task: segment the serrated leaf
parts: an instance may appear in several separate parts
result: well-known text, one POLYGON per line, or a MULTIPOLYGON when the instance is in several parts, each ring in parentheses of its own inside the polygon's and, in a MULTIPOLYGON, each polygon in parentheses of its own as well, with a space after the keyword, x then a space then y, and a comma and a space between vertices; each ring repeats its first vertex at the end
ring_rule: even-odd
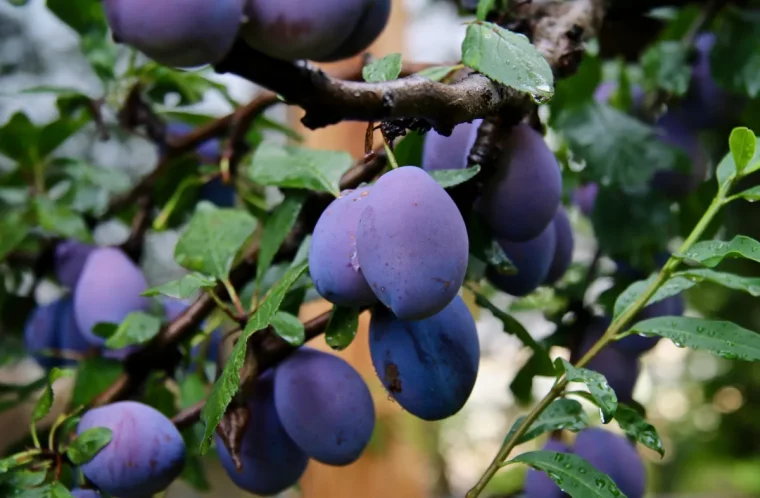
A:
POLYGON ((266 271, 270 268, 276 254, 295 224, 305 201, 305 196, 298 193, 289 193, 280 205, 278 205, 264 224, 261 237, 259 241, 260 246, 257 264, 256 287, 260 288, 262 280, 266 271))
POLYGON ((696 284, 704 282, 711 282, 729 288, 745 292, 755 297, 760 296, 760 278, 756 277, 746 277, 729 273, 719 272, 709 269, 693 269, 680 272, 674 274, 674 278, 685 278, 690 280, 696 284))
POLYGON ((360 309, 356 308, 334 305, 332 313, 325 332, 325 339, 327 344, 334 350, 339 351, 344 349, 349 346, 357 334, 360 309))
POLYGON ((279 311, 271 317, 271 325, 274 329, 277 335, 293 346, 299 346, 303 344, 305 340, 305 330, 304 325, 295 315, 281 311, 279 311))
POLYGON ((711 268, 715 267, 726 258, 743 258, 758 262, 760 262, 760 242, 748 237, 739 235, 734 237, 730 242, 714 240, 697 242, 684 254, 675 255, 683 259, 685 263, 693 265, 699 265, 711 268))
POLYGON ((174 255, 176 262, 185 268, 221 279, 227 279, 236 255, 245 241, 251 236, 256 226, 256 220, 247 212, 237 209, 221 209, 206 201, 199 204, 186 230, 179 239, 175 248, 174 255))
POLYGON ((194 272, 184 276, 180 279, 171 281, 155 287, 149 288, 140 295, 150 297, 158 295, 163 295, 175 299, 186 299, 192 297, 201 289, 213 288, 216 284, 216 279, 203 274, 194 272))
POLYGON ((240 380, 239 373, 244 363, 246 355, 247 343, 250 336, 270 325, 272 318, 278 310, 288 290, 308 267, 308 262, 303 262, 298 265, 290 268, 283 277, 264 297, 259 307, 248 322, 241 336, 238 340, 220 376, 213 386, 201 413, 201 418, 206 426, 200 449, 202 455, 209 449, 211 438, 233 396, 238 392, 240 380))
MULTIPOLYGON (((568 430, 573 432, 577 432, 584 429, 589 426, 590 422, 580 403, 574 400, 562 398, 554 401, 540 414, 537 420, 533 423, 525 434, 518 441, 518 445, 536 438, 545 433, 557 430, 568 430)), ((505 438, 505 440, 509 440, 517 430, 525 419, 524 415, 515 422, 505 438)))
POLYGON ((664 456, 664 451, 661 440, 655 428, 650 424, 634 409, 624 404, 619 404, 615 415, 615 419, 622 430, 630 437, 663 456, 664 456))
POLYGON ((538 371, 543 375, 554 375, 554 367, 546 349, 537 342, 522 325, 512 316, 498 308, 493 304, 481 293, 473 291, 477 305, 488 310, 498 319, 502 322, 504 331, 509 334, 515 336, 526 346, 532 349, 535 355, 534 358, 538 367, 538 371))
POLYGON ((36 404, 32 413, 32 421, 37 422, 44 418, 50 411, 54 400, 53 385, 59 378, 70 377, 74 375, 74 369, 62 369, 55 367, 48 373, 48 381, 46 386, 36 404))
POLYGON ((741 174, 754 157, 757 143, 757 139, 754 133, 746 127, 737 127, 732 130, 729 139, 729 147, 738 173, 741 174))
POLYGON ((554 363, 558 372, 563 372, 569 382, 578 382, 583 383, 588 387, 590 392, 601 412, 603 424, 609 423, 617 410, 618 402, 616 394, 602 374, 585 368, 578 368, 562 358, 558 358, 554 363))
POLYGON ((337 197, 340 193, 339 183, 342 176, 354 164, 351 155, 344 151, 319 150, 293 146, 281 146, 265 141, 258 148, 254 154, 248 169, 248 174, 251 180, 263 186, 272 186, 313 190, 331 193, 337 197))
POLYGON ((543 100, 549 99, 553 93, 554 78, 551 68, 545 59, 524 35, 512 32, 495 24, 481 21, 476 21, 468 26, 462 46, 462 63, 500 83, 543 100))
POLYGON ((659 317, 642 321, 631 327, 631 332, 654 336, 660 336, 670 339, 676 346, 687 347, 697 350, 703 350, 724 358, 733 360, 754 361, 760 360, 760 334, 726 321, 714 321, 692 317, 659 317))
POLYGON ((402 55, 399 53, 392 53, 380 59, 375 60, 364 66, 362 70, 362 76, 366 82, 378 82, 389 81, 397 79, 402 70, 402 55))
POLYGON ((444 188, 452 187, 463 183, 471 179, 477 175, 481 169, 479 165, 474 165, 476 166, 455 170, 440 170, 430 171, 429 174, 444 188))
MULTIPOLYGON (((650 284, 657 278, 657 274, 654 274, 645 280, 635 282, 628 286, 620 295, 615 302, 614 309, 613 319, 615 319, 624 313, 643 293, 650 284)), ((695 282, 682 276, 674 275, 663 284, 645 304, 646 306, 678 294, 693 287, 695 282)))
POLYGON ((600 472, 584 459, 575 455, 549 451, 534 451, 521 454, 513 458, 510 462, 524 463, 536 469, 544 472, 565 492, 574 498, 627 498, 614 483, 609 476, 600 472))
POLYGON ((34 203, 37 217, 39 225, 44 229, 52 233, 87 242, 93 241, 86 224, 83 218, 67 206, 56 204, 50 199, 43 197, 36 197, 34 203))
POLYGON ((72 406, 85 406, 91 403, 93 399, 103 392, 107 388, 123 373, 123 364, 117 360, 100 357, 93 357, 85 359, 78 364, 76 380, 74 384, 72 396, 72 406))
POLYGON ((119 349, 133 345, 144 344, 153 339, 160 330, 161 326, 161 319, 143 312, 138 311, 129 313, 122 322, 115 327, 96 325, 93 330, 98 336, 107 337, 105 346, 111 349, 119 349))
MULTIPOLYGON (((414 75, 422 77, 429 79, 433 81, 441 81, 453 72, 463 67, 459 65, 455 65, 453 66, 444 66, 432 67, 424 69, 414 75)), ((406 162, 400 161, 404 164, 411 164, 406 162)))
POLYGON ((662 89, 674 95, 681 96, 687 92, 691 78, 692 72, 688 62, 688 48, 679 41, 662 41, 651 46, 642 56, 641 62, 645 80, 649 89, 662 89))
POLYGON ((80 434, 71 442, 66 450, 66 454, 70 461, 75 465, 80 465, 90 461, 92 458, 112 440, 113 434, 111 429, 103 427, 94 427, 85 431, 80 434))
POLYGON ((495 4, 495 0, 479 0, 476 13, 477 19, 484 21, 489 13, 493 9, 495 4))
POLYGON ((13 212, 0 217, 0 244, 0 262, 11 252, 23 242, 29 232, 31 227, 24 221, 21 213, 13 212))

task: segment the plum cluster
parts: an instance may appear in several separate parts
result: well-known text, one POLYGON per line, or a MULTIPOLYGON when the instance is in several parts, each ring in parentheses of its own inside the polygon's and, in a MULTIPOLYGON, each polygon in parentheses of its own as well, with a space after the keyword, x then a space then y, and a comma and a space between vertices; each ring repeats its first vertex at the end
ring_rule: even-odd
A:
POLYGON ((424 170, 413 166, 405 166, 385 174, 373 185, 342 193, 323 213, 315 228, 309 255, 310 272, 316 289, 323 298, 342 306, 361 307, 375 305, 370 324, 370 353, 377 374, 391 396, 411 414, 426 420, 438 420, 452 415, 460 410, 470 395, 477 375, 479 359, 479 346, 475 323, 466 305, 458 295, 467 267, 469 245, 465 223, 454 202, 442 187, 424 170))
MULTIPOLYGON (((597 470, 608 475, 624 495, 630 498, 643 498, 646 490, 646 472, 642 459, 638 454, 633 443, 625 438, 608 431, 597 428, 590 428, 582 431, 578 434, 572 448, 558 440, 551 440, 544 446, 544 450, 565 453, 571 453, 586 460, 597 470)), ((563 498, 568 496, 544 473, 532 469, 528 471, 525 483, 525 498, 563 498)))
POLYGON ((314 0, 309 2, 309 9, 302 8, 302 0, 166 0, 159 2, 148 0, 104 0, 104 7, 107 20, 116 41, 130 45, 161 64, 174 67, 190 67, 217 63, 227 54, 239 35, 252 47, 270 56, 286 60, 307 59, 323 62, 336 61, 356 55, 367 48, 383 31, 390 17, 391 0, 314 0))
POLYGON ((221 463, 234 483, 241 488, 254 494, 267 496, 277 494, 295 484, 303 474, 310 458, 332 466, 345 466, 357 460, 369 442, 375 425, 375 409, 369 389, 359 374, 347 362, 336 356, 305 347, 295 352, 271 372, 267 372, 258 379, 253 394, 247 401, 251 416, 243 436, 241 450, 242 469, 237 468, 221 439, 217 437, 217 450, 221 463))
MULTIPOLYGON (((513 127, 502 145, 503 154, 498 158, 495 174, 476 203, 477 210, 483 215, 501 247, 517 269, 517 274, 502 274, 495 267, 488 268, 487 277, 496 288, 515 296, 525 296, 541 285, 549 285, 559 280, 571 264, 574 245, 574 238, 567 214, 561 205, 562 183, 560 169, 555 157, 539 133, 525 123, 513 127)), ((428 171, 466 168, 469 151, 475 141, 481 120, 458 125, 448 137, 432 131, 425 138, 422 167, 428 171)))

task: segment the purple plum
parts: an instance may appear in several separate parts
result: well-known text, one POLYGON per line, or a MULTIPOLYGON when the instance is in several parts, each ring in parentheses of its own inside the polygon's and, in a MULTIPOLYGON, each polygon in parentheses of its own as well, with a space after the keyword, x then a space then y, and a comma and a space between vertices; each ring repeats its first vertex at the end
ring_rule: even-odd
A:
MULTIPOLYGON (((627 403, 631 401, 640 370, 638 356, 621 351, 612 345, 603 349, 584 367, 604 375, 610 386, 615 392, 620 402, 627 403)), ((606 330, 610 323, 610 319, 606 317, 594 317, 586 330, 582 339, 578 353, 578 358, 584 355, 606 330)))
POLYGON ((467 167, 469 152, 476 140, 477 132, 482 120, 478 119, 470 123, 461 123, 453 128, 451 135, 447 137, 439 134, 434 130, 429 131, 425 136, 423 148, 422 167, 427 171, 454 169, 463 169, 467 167))
POLYGON ((72 498, 99 498, 102 496, 97 491, 89 489, 75 489, 71 491, 72 498))
POLYGON ((574 237, 570 221, 564 208, 560 207, 552 223, 555 231, 555 246, 554 255, 548 273, 544 282, 545 285, 550 285, 558 281, 565 273, 571 264, 574 248, 574 237))
POLYGON ((586 460, 597 470, 608 475, 626 497, 631 498, 643 498, 646 490, 646 471, 642 460, 632 443, 625 438, 603 429, 597 428, 590 428, 582 431, 577 436, 573 450, 574 454, 586 460))
POLYGON ((385 28, 389 20, 391 8, 391 0, 366 0, 367 5, 356 26, 347 39, 333 52, 329 56, 318 59, 322 62, 330 62, 345 59, 356 55, 365 50, 375 41, 385 28))
POLYGON ((54 266, 56 277, 62 285, 71 288, 75 286, 80 276, 85 263, 90 254, 96 247, 73 240, 68 240, 62 242, 56 246, 54 260, 54 266))
POLYGON ((504 240, 496 240, 517 269, 517 273, 512 275, 499 274, 494 267, 489 267, 486 273, 488 280, 497 288, 513 296, 524 296, 532 292, 546 280, 553 262, 556 248, 556 230, 551 222, 539 236, 526 242, 511 242, 504 240))
POLYGON ((91 349, 92 345, 81 333, 74 318, 73 298, 67 296, 50 304, 36 308, 27 322, 25 329, 25 342, 26 348, 43 368, 48 369, 72 364, 73 361, 53 356, 49 353, 57 352, 72 353, 84 353, 91 349))
MULTIPOLYGON (((683 314, 685 306, 682 295, 676 295, 649 305, 640 311, 634 318, 632 324, 649 319, 664 316, 679 316, 683 314)), ((622 351, 636 355, 640 355, 650 350, 655 347, 661 338, 660 336, 646 337, 637 334, 633 334, 625 338, 614 343, 614 347, 622 351)))
MULTIPOLYGON (((524 489, 525 493, 525 498, 562 498, 567 496, 546 473, 531 468, 527 471, 524 489)), ((560 440, 550 438, 541 450, 563 453, 571 453, 570 447, 565 444, 560 440)))
POLYGON ((593 210, 599 190, 599 185, 593 182, 581 186, 575 189, 572 194, 572 202, 579 207, 582 213, 586 216, 590 216, 593 210))

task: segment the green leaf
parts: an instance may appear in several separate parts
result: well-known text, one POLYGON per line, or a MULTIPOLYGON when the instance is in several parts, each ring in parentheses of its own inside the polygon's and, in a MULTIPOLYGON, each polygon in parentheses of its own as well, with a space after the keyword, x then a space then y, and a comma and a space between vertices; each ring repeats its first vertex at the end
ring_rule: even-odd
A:
MULTIPOLYGON (((133 345, 145 344, 151 340, 157 335, 161 328, 162 319, 140 311, 129 313, 112 334, 109 334, 105 346, 111 349, 119 349, 133 345)), ((96 334, 100 335, 101 328, 96 325, 95 330, 96 334)))
POLYGON ((380 59, 374 60, 362 68, 362 75, 365 81, 370 82, 381 82, 394 80, 398 78, 402 68, 402 55, 399 53, 392 53, 380 59))
POLYGON ((630 437, 663 456, 664 456, 664 451, 661 440, 655 428, 650 424, 634 409, 624 404, 619 404, 615 415, 615 419, 622 430, 630 437))
POLYGON ((177 280, 170 281, 158 286, 150 288, 142 293, 141 295, 148 297, 159 295, 163 295, 175 299, 186 299, 196 295, 197 292, 201 289, 213 288, 216 284, 216 279, 200 273, 190 273, 177 280))
POLYGON ((180 383, 180 389, 179 400, 181 409, 185 409, 190 407, 203 400, 206 394, 206 383, 200 374, 196 373, 191 373, 182 379, 180 383))
POLYGON ((23 242, 31 228, 23 219, 21 213, 16 212, 6 213, 0 217, 0 249, 0 262, 11 252, 23 242))
POLYGON ((524 463, 538 470, 543 471, 565 492, 574 498, 625 498, 625 496, 608 476, 598 471, 584 459, 575 455, 548 451, 534 451, 521 454, 512 459, 511 462, 524 463))
POLYGON ((52 233, 79 240, 86 242, 90 242, 92 238, 86 225, 83 218, 68 207, 60 204, 56 204, 50 199, 43 197, 35 197, 35 209, 39 224, 44 229, 52 233))
POLYGON ((270 268, 276 254, 295 224, 305 201, 305 196, 300 193, 289 193, 285 198, 281 204, 277 206, 271 215, 264 224, 260 240, 260 246, 257 264, 256 284, 257 288, 261 288, 261 283, 265 273, 270 268))
POLYGON ((98 357, 92 357, 84 360, 79 363, 77 370, 77 374, 72 395, 72 406, 83 406, 88 405, 100 394, 114 382, 123 373, 123 366, 121 362, 117 360, 98 357))
POLYGON ((254 154, 248 172, 250 179, 261 185, 313 190, 331 193, 337 197, 340 193, 339 183, 342 176, 354 163, 351 155, 344 151, 319 150, 293 146, 281 146, 265 141, 258 148, 254 154))
POLYGON ((59 378, 70 377, 74 375, 74 370, 70 369, 62 369, 54 367, 50 372, 48 376, 48 382, 43 392, 38 400, 32 413, 32 421, 37 422, 44 418, 50 411, 54 400, 53 385, 59 378))
POLYGON ((658 139, 654 128, 608 105, 591 101, 585 105, 566 109, 559 114, 556 121, 556 128, 566 139, 577 158, 587 161, 584 175, 600 183, 622 186, 628 188, 645 186, 655 171, 671 169, 689 160, 684 153, 658 139))
POLYGON ((174 257, 178 264, 190 270, 195 271, 221 279, 227 279, 236 255, 245 241, 251 236, 256 226, 256 220, 245 211, 236 209, 223 209, 217 208, 212 204, 204 201, 200 203, 190 221, 189 226, 179 239, 175 248, 174 257))
POLYGON ((476 13, 477 19, 484 21, 491 10, 493 10, 495 4, 495 0, 479 0, 476 13))
POLYGON ((732 360, 755 361, 760 360, 760 334, 726 321, 714 321, 692 317, 660 317, 650 319, 637 323, 631 327, 631 332, 637 333, 647 336, 660 336, 670 339, 676 346, 687 347, 697 350, 704 350, 721 357, 732 360))
POLYGON ((760 185, 750 188, 732 196, 731 197, 732 199, 737 198, 741 198, 746 200, 749 202, 755 202, 760 200, 760 185))
POLYGON ((606 424, 612 419, 617 409, 618 403, 617 397, 614 391, 609 385, 605 377, 600 373, 584 368, 577 368, 563 358, 559 358, 555 361, 555 365, 558 372, 564 372, 566 377, 569 382, 577 382, 584 383, 589 389, 591 395, 600 409, 602 417, 602 422, 606 424))
POLYGON ((465 182, 471 179, 477 175, 481 169, 479 165, 474 165, 476 166, 455 170, 440 170, 430 171, 429 173, 443 188, 447 188, 455 186, 465 182))
POLYGON ((256 332, 265 328, 270 325, 272 318, 278 310, 288 290, 308 267, 308 262, 304 262, 290 268, 279 282, 266 294, 259 307, 248 322, 241 336, 238 340, 219 378, 215 383, 209 395, 201 413, 201 417, 205 424, 205 430, 200 452, 204 453, 209 449, 211 439, 224 413, 232 398, 238 390, 240 381, 239 373, 244 364, 248 339, 256 332))
POLYGON ((359 314, 362 311, 358 308, 346 307, 334 305, 332 313, 325 332, 325 339, 327 344, 333 349, 339 351, 348 347, 355 337, 358 329, 359 314))
POLYGON ((682 258, 686 264, 705 266, 709 268, 713 268, 722 262, 725 258, 743 258, 758 262, 760 262, 760 242, 749 237, 738 235, 728 242, 715 240, 697 242, 685 254, 677 254, 676 256, 682 258))
POLYGON ((101 29, 105 32, 105 20, 102 7, 99 0, 47 0, 47 7, 60 19, 80 34, 88 32, 95 29, 101 29))
POLYGON ((757 139, 754 133, 746 127, 737 127, 732 130, 729 139, 729 147, 738 173, 741 174, 754 157, 757 143, 757 139))
POLYGON ((503 323, 504 331, 509 334, 515 336, 525 345, 533 350, 535 354, 534 358, 538 363, 540 373, 544 375, 555 375, 554 367, 546 349, 535 341, 526 329, 512 316, 498 308, 487 299, 483 294, 473 291, 477 305, 488 310, 498 319, 503 323))
POLYGON ((0 126, 0 154, 4 155, 11 159, 16 161, 23 166, 30 166, 38 162, 40 158, 38 153, 37 142, 39 138, 39 130, 29 119, 23 112, 16 112, 10 118, 4 125, 0 126))
POLYGON ((728 181, 732 180, 736 177, 737 171, 733 156, 729 151, 719 163, 716 169, 716 178, 720 186, 721 185, 725 185, 728 181))
POLYGON ((688 279, 695 284, 705 282, 711 282, 728 288, 745 292, 755 297, 760 296, 760 278, 756 277, 746 277, 729 273, 719 272, 709 269, 693 269, 680 272, 674 274, 674 278, 683 278, 688 279))
MULTIPOLYGON (((433 81, 441 81, 453 72, 463 67, 459 65, 454 65, 452 66, 440 66, 427 68, 414 74, 416 76, 424 77, 433 81)), ((403 164, 409 164, 408 162, 403 164)))
POLYGON ((112 440, 113 434, 111 429, 103 427, 96 427, 87 430, 78 435, 75 440, 71 442, 66 451, 66 455, 74 465, 80 465, 89 462, 102 449, 112 440))
POLYGON ((277 335, 293 346, 299 346, 303 344, 305 340, 305 330, 304 325, 295 315, 281 311, 277 311, 271 319, 271 325, 274 329, 277 335))
MULTIPOLYGON (((534 439, 545 433, 557 430, 568 430, 573 432, 577 432, 584 429, 590 425, 589 420, 580 403, 574 400, 561 398, 554 401, 540 414, 536 421, 532 424, 528 430, 518 441, 518 445, 534 439)), ((524 416, 517 419, 504 440, 509 440, 517 430, 525 419, 524 416)))
POLYGON ((492 23, 477 21, 468 26, 465 39, 462 45, 462 63, 498 82, 522 92, 528 93, 541 100, 549 99, 553 93, 553 75, 550 66, 541 54, 524 35, 512 32, 492 23))
MULTIPOLYGON (((613 319, 615 319, 624 313, 643 293, 650 284, 657 278, 657 274, 654 274, 645 280, 635 282, 627 287, 620 295, 615 302, 613 319)), ((675 274, 661 286, 655 293, 645 304, 646 306, 678 294, 694 286, 694 281, 675 274)))
POLYGON ((751 13, 742 12, 737 9, 725 9, 725 15, 721 16, 721 28, 717 33, 716 42, 709 55, 711 74, 718 86, 739 94, 744 94, 753 98, 760 95, 760 80, 756 77, 760 70, 760 59, 757 55, 760 51, 760 26, 757 13, 751 13))
POLYGON ((682 96, 687 92, 691 78, 691 68, 688 62, 688 48, 679 41, 662 41, 651 46, 642 56, 642 66, 646 88, 650 90, 661 89, 677 96, 682 96))

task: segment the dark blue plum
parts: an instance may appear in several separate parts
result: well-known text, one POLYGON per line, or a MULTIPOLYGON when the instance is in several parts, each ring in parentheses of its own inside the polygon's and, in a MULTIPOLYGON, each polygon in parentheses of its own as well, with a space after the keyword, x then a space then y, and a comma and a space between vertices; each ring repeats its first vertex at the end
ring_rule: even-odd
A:
MULTIPOLYGON (((615 392, 620 402, 627 403, 633 399, 633 393, 640 371, 638 356, 619 350, 614 345, 603 348, 585 367, 604 375, 610 386, 615 392)), ((591 347, 602 335, 606 330, 610 322, 609 318, 594 317, 584 334, 579 351, 579 358, 588 351, 591 347)))
MULTIPOLYGON (((664 316, 679 316, 683 314, 685 306, 683 297, 680 295, 670 297, 647 306, 639 312, 633 320, 632 323, 638 322, 653 318, 664 316)), ((656 336, 654 337, 645 337, 637 334, 633 334, 615 343, 614 347, 625 352, 636 355, 640 355, 654 348, 661 338, 656 336)))
POLYGON ((367 5, 355 28, 349 36, 339 47, 336 51, 332 52, 329 56, 316 59, 321 62, 330 62, 345 59, 356 55, 365 50, 375 41, 385 28, 389 20, 391 8, 391 0, 367 0, 367 5))
POLYGON ((200 199, 208 201, 220 207, 227 208, 234 207, 235 203, 236 194, 234 186, 230 184, 224 184, 220 178, 216 177, 201 186, 200 193, 200 199))
POLYGON ((308 457, 295 443, 285 430, 275 408, 273 379, 271 374, 265 374, 258 379, 253 394, 247 401, 250 417, 242 438, 240 457, 242 461, 242 468, 239 472, 234 464, 230 455, 220 438, 216 437, 216 449, 221 463, 231 480, 241 489, 258 495, 269 496, 277 494, 296 484, 305 471, 308 463, 308 457))
POLYGON ((97 491, 88 489, 75 489, 71 491, 72 498, 99 498, 102 496, 97 491))
POLYGON ((320 217, 314 230, 309 252, 309 263, 310 273, 316 289, 321 296, 331 302, 345 306, 364 306, 376 302, 377 298, 368 284, 360 267, 357 252, 357 228, 362 213, 373 191, 371 187, 363 187, 355 190, 344 191, 341 196, 332 202, 320 217))
POLYGON ((148 310, 150 301, 140 295, 149 287, 142 272, 119 248, 102 247, 94 250, 86 262, 74 291, 74 310, 77 323, 81 332, 93 345, 104 345, 105 339, 93 333, 93 327, 99 322, 119 323, 131 312, 148 310))
POLYGON ((643 498, 646 490, 646 471, 642 460, 636 450, 634 445, 625 438, 611 432, 597 428, 591 428, 581 431, 577 436, 573 450, 576 455, 586 460, 596 469, 608 475, 621 491, 629 498, 643 498))
POLYGON ((43 368, 47 369, 73 364, 72 360, 52 356, 53 351, 67 353, 84 353, 91 349, 92 345, 81 333, 74 318, 73 301, 72 297, 65 297, 50 304, 36 308, 27 322, 25 329, 25 342, 26 348, 43 368))
POLYGON ((559 166, 554 155, 545 142, 542 136, 527 124, 519 124, 512 129, 504 144, 504 151, 498 162, 496 174, 486 187, 482 199, 481 208, 496 237, 515 242, 524 242, 538 237, 552 221, 560 205, 562 192, 562 181, 559 166))
MULTIPOLYGON (((58 319, 58 344, 60 349, 65 352, 72 353, 84 353, 93 348, 94 344, 86 337, 82 333, 78 326, 75 315, 74 300, 72 296, 66 296, 59 301, 60 305, 58 319)), ((64 360, 63 363, 65 365, 74 363, 69 360, 64 360)))
MULTIPOLYGON (((527 471, 524 489, 525 493, 525 498, 563 498, 567 496, 548 476, 545 472, 539 471, 531 468, 527 471)), ((546 451, 565 453, 571 453, 571 448, 558 439, 549 439, 542 449, 546 451)))
POLYGON ((108 23, 117 41, 130 45, 161 64, 174 67, 189 67, 215 63, 221 60, 231 47, 236 37, 243 15, 243 0, 216 0, 212 2, 205 0, 104 0, 103 5, 108 23))
POLYGON ((476 120, 471 123, 462 123, 454 127, 450 136, 446 137, 432 130, 427 133, 424 140, 422 162, 422 167, 427 171, 454 169, 463 169, 467 167, 469 152, 477 138, 477 131, 483 120, 476 120))
POLYGON ((590 216, 593 210, 599 190, 598 184, 592 182, 575 189, 572 194, 572 202, 579 207, 582 213, 587 216, 590 216))
POLYGON ((79 434, 91 428, 102 427, 112 429, 112 439, 93 459, 81 466, 83 474, 100 489, 119 498, 143 498, 164 490, 179 476, 184 466, 186 450, 182 436, 170 420, 154 408, 141 403, 130 401, 122 401, 87 411, 79 422, 77 430, 79 434))
MULTIPOLYGON (((617 82, 604 82, 597 87, 594 93, 594 99, 600 103, 611 104, 611 99, 616 91, 617 93, 618 86, 617 82)), ((633 109, 629 109, 632 111, 640 108, 644 101, 645 93, 642 88, 636 85, 632 85, 630 88, 632 100, 633 109)))
POLYGON ((292 439, 309 457, 326 464, 338 466, 347 465, 357 460, 369 442, 375 426, 375 409, 370 392, 365 382, 355 369, 343 359, 333 355, 308 348, 301 348, 276 367, 274 375, 274 400, 276 409, 285 430, 292 439))
MULTIPOLYGON (((201 161, 213 164, 219 162, 221 151, 221 144, 218 139, 212 138, 204 142, 197 147, 195 151, 201 161)), ((167 125, 166 133, 168 137, 174 140, 178 139, 188 134, 194 130, 192 126, 182 122, 172 122, 167 125)))
POLYGON ((692 124, 684 113, 677 111, 673 111, 662 116, 656 125, 659 138, 664 143, 676 148, 685 154, 690 162, 690 171, 685 171, 673 169, 667 170, 662 170, 655 172, 651 180, 652 187, 670 197, 677 198, 684 197, 693 191, 701 182, 709 160, 707 153, 701 144, 697 131, 692 128, 692 124))
POLYGON ((376 373, 391 396, 405 409, 413 415, 425 420, 439 420, 452 416, 462 408, 470 396, 477 377, 480 356, 479 343, 475 323, 464 301, 457 295, 444 310, 429 318, 417 321, 405 321, 398 318, 389 311, 378 306, 372 313, 369 340, 371 357, 376 373))
POLYGON ((57 245, 55 250, 54 263, 54 271, 59 282, 64 286, 72 288, 76 285, 85 263, 90 254, 96 247, 73 240, 67 240, 57 245))
POLYGON ((512 275, 499 274, 494 268, 489 267, 486 274, 488 279, 496 288, 514 296, 524 296, 532 292, 545 281, 553 261, 556 247, 556 232, 552 223, 546 227, 542 233, 534 239, 526 242, 511 242, 504 240, 496 240, 517 269, 517 273, 512 275))
POLYGON ((444 309, 456 295, 463 282, 468 261, 469 243, 465 224, 457 207, 446 191, 421 168, 407 166, 393 170, 381 177, 373 187, 359 221, 356 239, 357 255, 364 277, 381 302, 392 310, 400 319, 413 320, 427 318, 444 309))
POLYGON ((555 249, 553 258, 547 275, 544 284, 550 285, 561 279, 571 264, 574 248, 574 237, 570 221, 564 208, 560 208, 557 213, 552 223, 555 233, 555 249))

